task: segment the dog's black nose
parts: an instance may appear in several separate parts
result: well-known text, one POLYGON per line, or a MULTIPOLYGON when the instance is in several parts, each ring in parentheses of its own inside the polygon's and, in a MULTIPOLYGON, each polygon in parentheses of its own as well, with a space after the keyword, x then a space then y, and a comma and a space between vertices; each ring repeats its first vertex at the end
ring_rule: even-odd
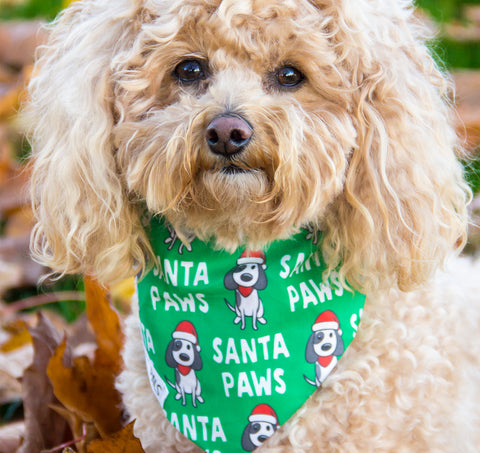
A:
POLYGON ((248 123, 248 122, 239 116, 227 114, 218 116, 208 125, 206 132, 206 139, 210 149, 213 153, 222 155, 229 157, 242 151, 251 140, 253 133, 252 127, 248 123))

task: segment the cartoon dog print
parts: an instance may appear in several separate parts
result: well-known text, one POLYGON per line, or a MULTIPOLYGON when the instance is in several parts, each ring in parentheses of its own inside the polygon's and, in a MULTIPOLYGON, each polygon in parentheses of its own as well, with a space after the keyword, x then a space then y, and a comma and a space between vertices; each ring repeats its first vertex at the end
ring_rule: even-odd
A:
POLYGON ((312 332, 307 343, 305 355, 307 362, 311 363, 315 363, 315 382, 304 375, 305 380, 310 384, 320 387, 326 378, 334 368, 338 361, 337 357, 343 354, 345 349, 339 322, 337 316, 332 311, 328 310, 321 313, 317 318, 312 327, 312 332))
POLYGON ((188 321, 181 321, 172 334, 172 338, 167 347, 165 358, 167 365, 175 369, 175 384, 166 378, 170 386, 176 389, 177 393, 175 397, 176 400, 182 399, 182 405, 186 406, 186 395, 191 394, 193 408, 196 407, 196 400, 203 404, 204 400, 201 396, 201 385, 196 375, 196 371, 201 370, 203 365, 199 352, 200 348, 196 331, 192 323, 188 321))
POLYGON ((168 245, 168 250, 172 250, 177 240, 179 241, 178 248, 178 252, 181 256, 185 247, 190 253, 192 250, 191 242, 195 239, 195 235, 190 235, 185 237, 186 241, 185 243, 181 240, 172 226, 168 225, 167 226, 169 233, 169 237, 164 240, 164 243, 168 245))
POLYGON ((241 443, 243 449, 248 452, 252 451, 259 446, 266 440, 273 435, 273 433, 279 428, 278 418, 274 410, 268 404, 259 404, 252 411, 248 418, 248 422, 242 434, 241 443))
POLYGON ((224 285, 226 289, 235 290, 235 304, 234 308, 225 298, 226 305, 237 315, 234 320, 234 324, 241 323, 241 329, 245 330, 245 317, 252 317, 252 325, 254 330, 258 330, 257 323, 266 324, 267 321, 263 318, 264 311, 262 302, 259 296, 258 292, 266 288, 267 284, 265 257, 264 253, 260 251, 254 252, 245 250, 237 260, 237 265, 228 272, 224 278, 224 285))

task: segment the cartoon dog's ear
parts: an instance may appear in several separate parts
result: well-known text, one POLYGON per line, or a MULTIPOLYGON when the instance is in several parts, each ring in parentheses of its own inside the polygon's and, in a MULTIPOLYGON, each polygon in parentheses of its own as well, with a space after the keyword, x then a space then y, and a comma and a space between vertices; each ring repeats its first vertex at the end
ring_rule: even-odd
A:
POLYGON ((203 365, 203 363, 198 349, 193 346, 194 354, 194 360, 191 366, 192 369, 195 370, 201 370, 203 365))
POLYGON ((266 288, 267 286, 267 279, 265 271, 262 266, 258 265, 258 279, 254 286, 254 288, 258 290, 262 290, 266 288))
POLYGON ((172 339, 169 343, 166 350, 165 356, 165 360, 168 366, 174 368, 175 368, 177 364, 173 356, 173 354, 174 340, 172 339))
POLYGON ((248 423, 244 430, 242 435, 241 442, 242 447, 244 450, 249 452, 254 450, 256 446, 255 446, 251 440, 250 436, 251 432, 251 423, 248 423))
POLYGON ((313 332, 309 338, 308 342, 307 343, 305 354, 306 361, 310 363, 315 363, 318 359, 318 355, 315 353, 314 348, 314 340, 315 336, 313 332))
POLYGON ((339 356, 343 354, 345 350, 344 345, 344 343, 342 337, 338 332, 339 331, 335 331, 336 338, 337 342, 335 350, 333 353, 334 356, 339 356))
POLYGON ((236 267, 235 267, 226 274, 224 278, 224 285, 226 289, 230 290, 234 290, 238 288, 238 284, 234 281, 233 276, 234 273, 236 269, 236 267))
POLYGON ((115 2, 75 2, 61 14, 51 27, 50 41, 41 49, 28 90, 29 98, 22 116, 32 148, 33 173, 31 183, 32 201, 37 222, 32 235, 32 248, 34 256, 57 272, 66 273, 82 272, 95 275, 100 281, 107 283, 132 274, 132 270, 140 270, 151 251, 134 204, 127 198, 127 191, 117 170, 114 145, 112 141, 112 128, 115 121, 112 103, 113 95, 112 68, 115 55, 123 50, 131 48, 135 36, 138 32, 138 2, 115 2))

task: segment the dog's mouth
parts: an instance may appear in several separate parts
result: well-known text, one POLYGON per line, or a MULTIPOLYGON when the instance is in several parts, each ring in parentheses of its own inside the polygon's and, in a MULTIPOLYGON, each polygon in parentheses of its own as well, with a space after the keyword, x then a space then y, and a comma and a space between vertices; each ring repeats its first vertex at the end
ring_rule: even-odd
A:
POLYGON ((225 166, 220 170, 222 174, 228 175, 232 175, 243 174, 251 172, 256 170, 245 168, 243 168, 233 164, 230 164, 225 166))

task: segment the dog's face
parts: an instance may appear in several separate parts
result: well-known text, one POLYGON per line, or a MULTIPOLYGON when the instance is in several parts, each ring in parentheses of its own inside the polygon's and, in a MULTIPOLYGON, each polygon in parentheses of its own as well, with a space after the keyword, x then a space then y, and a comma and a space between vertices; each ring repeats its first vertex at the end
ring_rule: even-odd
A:
POLYGON ((270 423, 266 422, 258 421, 259 422, 254 422, 250 424, 249 428, 249 434, 250 440, 255 447, 258 447, 270 437, 272 436, 275 431, 275 426, 270 423))
POLYGON ((250 243, 263 242, 290 233, 295 226, 318 221, 327 205, 341 189, 348 158, 355 144, 355 131, 350 117, 351 95, 342 86, 342 69, 331 66, 334 58, 323 29, 313 26, 312 21, 319 20, 318 10, 309 1, 283 2, 259 1, 244 2, 184 0, 173 4, 170 15, 152 16, 137 37, 128 58, 114 65, 116 125, 114 134, 118 151, 117 158, 129 190, 145 201, 152 212, 163 212, 176 228, 216 237, 219 244, 229 248, 248 238, 250 243))
POLYGON ((106 283, 139 272, 154 255, 142 218, 145 210, 165 216, 180 237, 211 238, 230 252, 241 246, 257 251, 307 225, 322 232, 322 253, 331 269, 338 267, 341 280, 367 290, 398 283, 401 289, 412 289, 427 280, 452 248, 460 248, 466 236, 468 190, 454 152, 456 136, 449 122, 449 104, 443 97, 448 84, 425 46, 426 29, 419 26, 411 0, 384 0, 380 9, 370 0, 88 0, 73 3, 54 25, 29 87, 30 104, 25 117, 35 159, 31 186, 37 224, 32 241, 35 257, 59 272, 90 273, 106 283))
POLYGON ((317 356, 321 357, 325 357, 333 355, 337 347, 337 332, 332 329, 326 329, 324 330, 319 330, 313 334, 313 349, 317 356))
POLYGON ((177 364, 185 366, 190 366, 193 364, 195 357, 195 346, 190 342, 186 340, 177 339, 173 341, 173 345, 172 354, 173 358, 177 364))
POLYGON ((250 287, 255 286, 259 278, 259 264, 241 264, 236 267, 233 273, 233 279, 236 284, 240 286, 246 287, 250 287))

